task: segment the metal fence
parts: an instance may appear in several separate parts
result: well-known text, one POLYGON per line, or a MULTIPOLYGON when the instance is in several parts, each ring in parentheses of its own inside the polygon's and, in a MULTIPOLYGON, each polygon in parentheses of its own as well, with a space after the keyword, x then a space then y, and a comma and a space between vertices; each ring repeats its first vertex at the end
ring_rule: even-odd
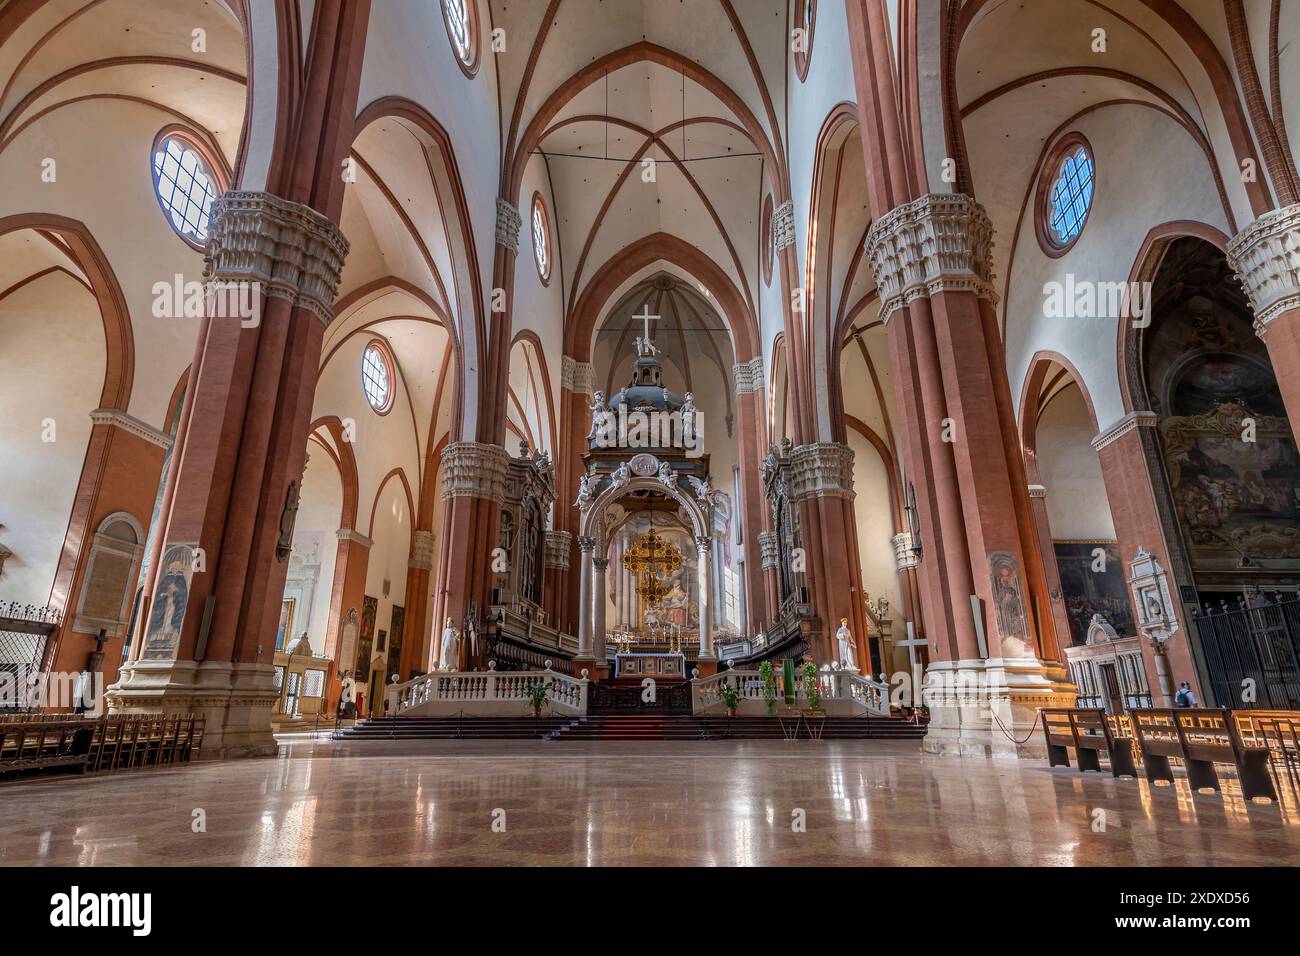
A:
POLYGON ((1283 709, 1300 709, 1300 595, 1275 593, 1270 596, 1257 592, 1248 599, 1239 597, 1236 608, 1221 600, 1217 608, 1207 604, 1203 610, 1193 610, 1192 622, 1205 662, 1215 703, 1223 707, 1267 707, 1283 709))
POLYGON ((57 628, 61 620, 60 611, 46 607, 0 600, 0 712, 10 712, 25 709, 28 677, 41 668, 50 636, 57 628))

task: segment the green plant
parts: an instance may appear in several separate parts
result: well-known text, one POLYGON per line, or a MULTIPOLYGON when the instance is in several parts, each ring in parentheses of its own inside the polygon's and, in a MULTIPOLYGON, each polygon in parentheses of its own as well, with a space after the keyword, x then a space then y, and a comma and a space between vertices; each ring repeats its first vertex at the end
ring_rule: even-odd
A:
POLYGON ((740 696, 737 688, 734 684, 728 683, 723 683, 720 688, 720 692, 727 710, 731 711, 737 708, 740 696))
POLYGON ((525 694, 532 709, 535 711, 540 709, 547 699, 549 692, 556 682, 552 680, 548 682, 531 683, 525 689, 525 694))
POLYGON ((821 703, 820 683, 816 666, 814 662, 808 660, 804 665, 804 687, 810 710, 819 712, 821 703))
POLYGON ((763 694, 769 716, 773 714, 776 694, 775 679, 773 664, 770 660, 761 662, 759 669, 759 673, 763 683, 763 694))

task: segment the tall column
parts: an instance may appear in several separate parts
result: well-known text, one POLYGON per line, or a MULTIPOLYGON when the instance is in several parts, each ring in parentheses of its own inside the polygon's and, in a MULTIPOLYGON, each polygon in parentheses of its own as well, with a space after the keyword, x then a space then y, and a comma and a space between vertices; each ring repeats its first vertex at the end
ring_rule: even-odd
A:
POLYGON ((592 557, 595 541, 593 537, 582 535, 577 538, 580 551, 580 588, 578 614, 578 641, 579 647, 575 662, 594 665, 593 619, 592 608, 592 557))
POLYGON ((400 652, 399 672, 402 682, 411 679, 415 671, 426 671, 431 628, 427 616, 430 581, 434 560, 435 535, 432 530, 418 529, 413 532, 405 595, 406 622, 400 652))
POLYGON ((563 580, 569 570, 570 562, 571 534, 566 531, 548 530, 545 534, 545 583, 543 600, 548 622, 559 630, 563 630, 563 623, 561 619, 561 593, 563 589, 563 580))
POLYGON ((712 591, 712 576, 709 570, 712 538, 708 536, 696 536, 697 562, 697 577, 699 592, 699 631, 700 649, 697 661, 702 676, 707 676, 716 670, 716 655, 714 651, 712 621, 711 611, 714 598, 712 591))
POLYGON ((337 548, 324 653, 334 660, 334 667, 329 679, 327 698, 332 713, 341 693, 341 675, 356 671, 356 627, 345 631, 351 613, 355 612, 358 626, 363 605, 370 550, 374 541, 352 528, 337 529, 337 548), (350 642, 343 642, 345 633, 351 638, 350 642))
POLYGON ((1255 330, 1265 343, 1294 433, 1300 420, 1300 203, 1264 213, 1229 242, 1226 255, 1247 295, 1255 315, 1255 330))
POLYGON ((606 656, 606 610, 608 601, 607 586, 607 571, 609 564, 608 558, 603 557, 593 557, 591 562, 594 573, 592 586, 594 602, 592 610, 592 651, 598 671, 605 666, 606 656))
POLYGON ((1046 502, 1047 490, 1042 484, 1030 483, 1028 490, 1043 561, 1048 591, 1048 605, 1052 616, 1055 639, 1048 645, 1045 633, 1042 657, 1049 660, 1064 661, 1063 648, 1071 645, 1072 639, 1061 586, 1059 569, 1056 559, 1050 521, 1046 502))
POLYGON ((923 545, 921 601, 933 653, 931 678, 980 682, 979 706, 968 706, 969 694, 935 694, 925 749, 931 752, 1005 756, 1036 755, 1042 741, 1014 742, 1027 736, 1041 705, 1067 702, 1070 690, 1064 667, 1049 660, 1056 644, 1041 549, 1032 513, 991 287, 992 225, 980 204, 962 194, 929 194, 901 205, 874 221, 865 249, 875 274, 892 353, 899 408, 904 416, 905 468, 916 489, 923 545))

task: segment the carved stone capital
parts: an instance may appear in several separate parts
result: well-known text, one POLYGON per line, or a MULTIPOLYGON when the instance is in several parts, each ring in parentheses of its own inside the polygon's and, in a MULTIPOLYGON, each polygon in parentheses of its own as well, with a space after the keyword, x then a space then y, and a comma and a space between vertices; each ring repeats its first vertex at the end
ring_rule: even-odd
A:
POLYGON ((1030 483, 1027 487, 1029 497, 1032 499, 1045 499, 1047 496, 1047 490, 1045 486, 1041 484, 1030 483))
POLYGON ((897 571, 903 571, 917 567, 919 563, 912 534, 908 532, 901 532, 893 537, 893 541, 897 571))
POLYGON ((577 540, 581 551, 585 554, 589 554, 594 549, 595 543, 595 537, 586 535, 580 535, 577 540))
POLYGON ((703 557, 708 555, 712 549, 713 540, 711 536, 703 535, 697 535, 695 538, 697 554, 703 557))
POLYGON ((502 446, 464 441, 447 444, 442 453, 444 484, 442 495, 444 500, 459 497, 474 497, 493 501, 499 504, 504 502, 510 455, 502 446))
POLYGON ((758 540, 761 564, 762 571, 776 570, 778 559, 778 542, 777 533, 772 530, 758 533, 758 540))
POLYGON ((895 208, 873 224, 864 247, 879 289, 882 320, 887 322, 893 313, 918 299, 947 291, 969 291, 996 303, 991 262, 993 227, 983 207, 968 195, 955 193, 927 195, 895 208))
POLYGON ((170 448, 173 443, 173 437, 150 426, 146 423, 129 415, 123 409, 101 408, 90 412, 91 423, 113 426, 164 449, 170 448))
POLYGON ((567 355, 562 357, 561 366, 561 384, 562 388, 576 393, 591 394, 594 380, 594 369, 592 363, 580 362, 567 355))
POLYGON ((1099 452, 1104 448, 1136 428, 1141 427, 1155 428, 1158 423, 1158 418, 1153 412, 1145 411, 1135 411, 1127 414, 1093 438, 1091 443, 1095 450, 1099 452))
POLYGON ((592 557, 592 565, 594 570, 599 573, 604 573, 608 569, 609 559, 602 557, 592 557))
POLYGON ((203 278, 210 283, 253 282, 262 284, 267 295, 284 298, 315 313, 326 325, 334 318, 332 309, 349 244, 338 225, 309 207, 263 192, 230 190, 213 203, 203 278))
POLYGON ((513 253, 518 254, 519 238, 523 218, 516 207, 502 198, 497 198, 496 205, 495 242, 513 253))
POLYGON ((735 382, 735 388, 738 395, 751 393, 762 390, 765 386, 763 363, 761 356, 757 356, 749 361, 733 365, 733 374, 735 382))
POLYGON ((374 540, 366 536, 351 528, 341 528, 336 531, 336 537, 340 540, 346 540, 360 545, 366 548, 371 548, 374 540))
POLYGON ((795 240, 794 215, 794 208, 792 200, 787 200, 773 209, 771 221, 771 231, 774 253, 778 254, 785 248, 794 244, 795 240))
POLYGON ((854 497, 853 484, 853 452, 847 444, 827 442, 794 446, 791 455, 791 498, 796 501, 818 497, 833 497, 850 498, 854 497))
POLYGON ((545 534, 545 568, 549 569, 568 570, 570 566, 570 548, 572 540, 572 533, 565 531, 557 531, 547 530, 545 534))
POLYGON ((1292 309, 1300 308, 1300 203, 1264 213, 1229 242, 1226 252, 1227 259, 1245 290, 1255 315, 1255 329, 1261 338, 1265 337, 1268 324, 1277 316, 1292 309))
POLYGON ((411 552, 408 567, 413 569, 431 571, 434 563, 435 534, 430 530, 414 530, 412 538, 411 552))

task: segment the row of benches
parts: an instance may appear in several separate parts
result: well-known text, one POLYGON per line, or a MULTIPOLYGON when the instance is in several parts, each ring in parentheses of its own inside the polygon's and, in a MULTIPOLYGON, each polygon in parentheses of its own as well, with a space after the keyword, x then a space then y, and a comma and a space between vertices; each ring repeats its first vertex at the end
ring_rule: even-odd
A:
POLYGON ((1135 755, 1141 759, 1148 782, 1174 782, 1171 759, 1182 759, 1193 791, 1209 788, 1221 790, 1215 763, 1234 765, 1245 800, 1264 796, 1276 802, 1278 798, 1270 773, 1279 763, 1291 787, 1300 793, 1300 711, 1239 711, 1209 708, 1151 708, 1130 710, 1127 714, 1109 715, 1103 710, 1087 708, 1042 709, 1049 766, 1069 766, 1069 748, 1074 748, 1080 771, 1101 770, 1099 756, 1106 753, 1113 776, 1137 776, 1135 755))
POLYGON ((112 771, 192 761, 200 749, 206 720, 200 717, 128 716, 113 715, 96 718, 39 716, 30 715, 19 719, 0 717, 0 779, 25 773, 55 769, 69 769, 79 773, 112 771))

